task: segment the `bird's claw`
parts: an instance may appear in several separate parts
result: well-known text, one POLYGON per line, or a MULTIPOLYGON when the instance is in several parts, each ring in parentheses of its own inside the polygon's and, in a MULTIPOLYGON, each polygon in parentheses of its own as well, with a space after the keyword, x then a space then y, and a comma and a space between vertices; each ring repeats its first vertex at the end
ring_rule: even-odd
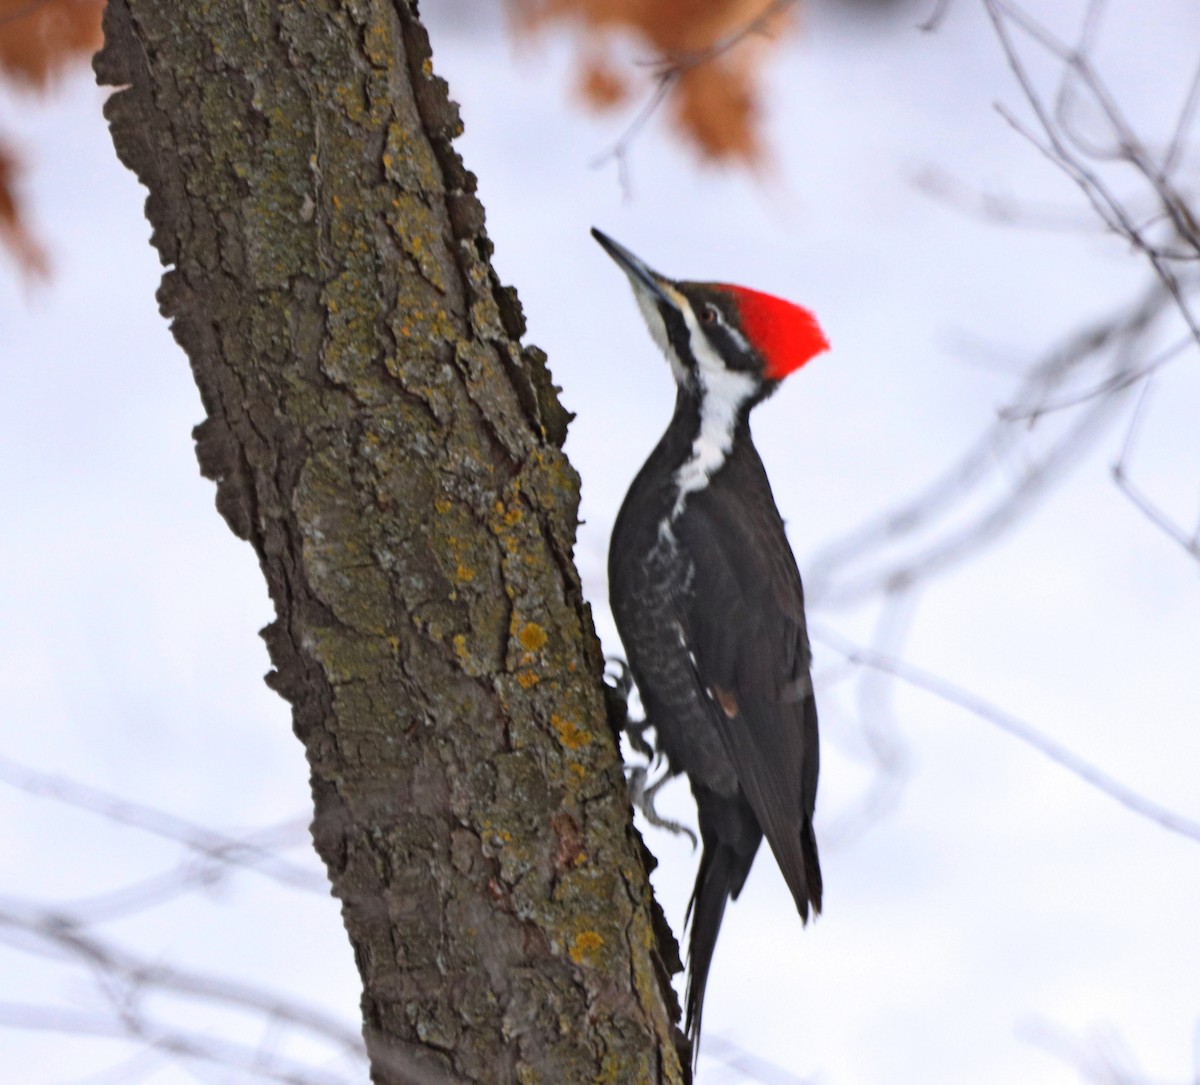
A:
POLYGON ((650 760, 653 765, 657 765, 660 755, 643 736, 651 726, 645 719, 635 720, 631 718, 629 710, 629 698, 634 686, 632 674, 626 662, 618 657, 608 657, 605 662, 608 666, 604 678, 606 706, 610 724, 616 733, 625 735, 634 751, 650 760))
POLYGON ((644 766, 627 766, 628 779, 627 780, 631 803, 646 819, 653 826, 667 830, 676 835, 686 835, 690 840, 694 849, 698 844, 698 839, 694 831, 687 826, 672 819, 664 817, 657 812, 654 803, 655 797, 659 789, 674 774, 669 771, 665 772, 658 780, 648 786, 649 768, 644 766))
POLYGON ((629 697, 634 685, 631 672, 626 662, 618 657, 607 657, 603 678, 606 710, 610 724, 616 734, 625 733, 631 725, 629 710, 629 697))
POLYGON ((647 759, 647 765, 625 766, 631 804, 643 814, 649 824, 689 838, 694 848, 699 843, 695 832, 686 826, 672 819, 661 816, 655 809, 654 800, 658 789, 674 774, 669 769, 652 784, 648 784, 650 773, 663 763, 663 754, 650 743, 645 736, 653 727, 647 719, 633 720, 629 712, 629 698, 634 686, 632 674, 626 662, 618 657, 608 657, 605 676, 606 704, 609 720, 615 732, 625 735, 633 751, 647 759))

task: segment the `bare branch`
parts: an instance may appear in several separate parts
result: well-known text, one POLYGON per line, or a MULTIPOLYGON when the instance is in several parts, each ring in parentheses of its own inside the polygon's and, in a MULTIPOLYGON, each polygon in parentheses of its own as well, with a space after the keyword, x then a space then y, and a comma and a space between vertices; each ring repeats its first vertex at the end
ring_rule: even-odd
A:
POLYGON ((828 629, 814 630, 814 637, 852 662, 887 673, 912 686, 926 691, 949 703, 956 705, 1021 741, 1136 814, 1163 828, 1200 843, 1200 821, 1180 814, 1143 795, 1048 736, 1033 726, 958 685, 895 657, 861 647, 828 629))
POLYGON ((1111 471, 1114 482, 1126 498, 1155 526, 1180 545, 1192 557, 1200 559, 1200 528, 1191 535, 1142 491, 1129 477, 1128 468, 1136 438, 1142 422, 1151 387, 1149 379, 1143 388, 1127 429, 1118 460, 1112 466, 1111 471))
POLYGON ((836 541, 808 561, 807 585, 811 599, 825 605, 856 603, 897 583, 918 585, 968 557, 1017 522, 1041 494, 1097 440, 1117 414, 1126 391, 1137 382, 1125 381, 1154 340, 1157 322, 1172 301, 1169 294, 1157 282, 1125 308, 1078 331, 1034 366, 1007 407, 968 451, 940 477, 904 503, 845 538, 836 541), (1014 478, 1000 488, 993 485, 996 466, 1017 449, 1023 434, 1012 424, 1017 418, 1031 425, 1062 400, 1065 389, 1078 373, 1101 366, 1115 387, 1107 396, 1081 398, 1076 414, 1047 448, 1019 464, 1014 478), (961 523, 961 510, 982 497, 982 507, 961 523), (895 554, 897 547, 928 534, 927 541, 912 541, 908 551, 895 554))
POLYGON ((0 1003, 0 1026, 31 1031, 51 1031, 73 1036, 89 1036, 134 1040, 150 1051, 180 1060, 194 1060, 233 1069, 259 1079, 279 1082, 285 1085, 348 1085, 360 1079, 325 1073, 305 1064, 273 1055, 274 1066, 263 1061, 256 1048, 215 1037, 210 1031, 188 1030, 166 1025, 145 1015, 120 1021, 107 1016, 46 1006, 0 1003))
POLYGON ((655 78, 654 89, 633 119, 610 149, 593 159, 590 165, 594 168, 599 168, 611 160, 615 160, 622 194, 627 201, 633 197, 628 165, 628 152, 634 141, 668 95, 678 78, 679 73, 672 75, 660 75, 655 78))
POLYGON ((320 1037, 343 1053, 360 1053, 362 1041, 357 1029, 323 1012, 273 992, 225 978, 145 960, 89 933, 69 915, 23 904, 13 899, 0 900, 0 938, 21 948, 67 960, 87 963, 97 975, 114 981, 108 997, 115 1003, 146 990, 173 993, 289 1023, 303 1029, 309 1036, 320 1037))
POLYGON ((1094 399, 1122 391, 1144 380, 1178 357, 1195 344, 1188 335, 1173 344, 1142 366, 1123 372, 1113 374, 1098 384, 1055 401, 1045 402, 1033 408, 1004 407, 999 416, 1007 421, 1018 421, 1035 422, 1042 416, 1075 407, 1094 399))
POLYGON ((770 1085, 817 1085, 817 1079, 799 1076, 780 1066, 755 1054, 729 1038, 719 1035, 705 1035, 705 1050, 701 1059, 712 1059, 742 1075, 739 1079, 770 1085))
POLYGON ((1183 134, 1188 129, 1199 92, 1194 83, 1185 99, 1163 167, 1156 166, 1090 59, 1102 16, 1101 0, 1092 0, 1086 10, 1078 46, 1069 48, 1016 4, 1006 0, 982 0, 1003 49, 1010 68, 1041 129, 1039 135, 1003 106, 996 106, 1005 120, 1077 184, 1108 229, 1130 241, 1146 258, 1175 303, 1196 341, 1200 344, 1200 323, 1172 265, 1181 259, 1173 247, 1147 235, 1134 220, 1126 202, 1116 195, 1087 160, 1120 162, 1131 165, 1148 184, 1176 240, 1183 242, 1190 260, 1200 253, 1200 230, 1183 194, 1175 187, 1166 164, 1180 161, 1183 134), (1037 89, 1012 33, 1015 28, 1064 65, 1053 109, 1049 106, 1037 89), (1070 119, 1070 106, 1079 92, 1089 97, 1108 124, 1113 140, 1112 150, 1084 137, 1070 119))
POLYGON ((934 7, 929 17, 917 25, 917 29, 923 32, 932 32, 938 29, 944 20, 949 10, 951 0, 935 0, 934 7))
MULTIPOLYGON (((1128 1046, 1118 1032, 1110 1027, 1094 1030, 1085 1043, 1058 1027, 1040 1018, 1033 1018, 1018 1028, 1018 1036, 1071 1066, 1082 1080, 1100 1085, 1150 1085, 1154 1079, 1140 1069, 1128 1046)), ((1189 1085, 1200 1085, 1200 1055, 1197 1056, 1196 1076, 1190 1080, 1189 1085)), ((1196 1040, 1200 1045, 1200 1025, 1196 1031, 1196 1040)))
POLYGON ((965 214, 989 223, 1022 228, 1064 232, 1094 234, 1097 228, 1090 216, 1054 207, 1035 207, 1019 199, 984 191, 976 191, 940 168, 929 166, 913 172, 910 180, 917 190, 965 214))
POLYGON ((1200 63, 1198 63, 1183 105, 1178 116, 1177 122, 1160 170, 1160 176, 1164 179, 1176 170, 1181 162, 1188 134, 1200 103, 1200 63))
POLYGON ((679 74, 710 62, 727 52, 749 37, 768 34, 770 22, 794 4, 796 0, 770 0, 760 13, 747 23, 704 48, 665 56, 656 62, 660 76, 672 72, 679 74))
MULTIPOLYGON (((137 803, 57 774, 40 772, 0 755, 0 782, 30 795, 50 799, 177 843, 203 857, 201 864, 188 868, 186 879, 191 885, 211 880, 212 866, 225 865, 252 871, 287 886, 324 895, 329 891, 327 880, 320 871, 282 858, 274 849, 307 840, 308 814, 294 817, 241 838, 226 835, 149 806, 137 803)), ((179 871, 164 876, 167 880, 182 877, 179 871)), ((94 906, 103 907, 98 897, 94 906)), ((145 891, 154 894, 148 885, 145 891)))
POLYGON ((1122 464, 1118 462, 1111 468, 1114 481, 1121 491, 1147 519, 1183 548, 1193 558, 1200 559, 1200 540, 1197 533, 1190 534, 1168 515, 1139 488, 1129 477, 1122 464))
MULTIPOLYGON (((81 967, 89 973, 94 988, 109 1008, 109 1014, 30 1004, 0 1003, 0 1026, 122 1038, 177 1060, 223 1065, 262 1079, 297 1085, 339 1085, 360 1080, 368 1065, 366 1049, 358 1027, 281 993, 228 978, 145 959, 89 932, 76 916, 10 898, 0 899, 0 940, 16 949, 81 967), (354 1069, 350 1077, 335 1075, 278 1054, 277 1045, 265 1042, 252 1046, 214 1035, 211 1031, 188 1031, 153 1017, 148 1004, 156 998, 173 998, 218 1007, 275 1032, 285 1029, 325 1046, 354 1069)), ((398 1078, 419 1085, 458 1085, 459 1079, 409 1050, 375 1036, 371 1064, 393 1070, 398 1078)))
MULTIPOLYGON (((875 771, 874 777, 862 796, 847 810, 843 810, 823 834, 824 846, 834 848, 844 846, 862 835, 895 808, 911 772, 909 751, 901 735, 893 701, 894 683, 880 672, 862 672, 855 662, 847 660, 849 664, 860 671, 856 688, 858 705, 857 724, 875 771)), ((914 591, 899 586, 886 595, 872 640, 872 650, 885 655, 899 654, 915 614, 917 599, 914 591)))

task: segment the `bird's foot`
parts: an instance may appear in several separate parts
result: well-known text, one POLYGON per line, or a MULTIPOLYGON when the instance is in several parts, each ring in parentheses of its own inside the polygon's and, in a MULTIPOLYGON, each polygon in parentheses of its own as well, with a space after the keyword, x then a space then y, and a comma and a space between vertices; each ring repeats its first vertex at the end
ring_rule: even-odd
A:
POLYGON ((632 720, 630 715, 629 700, 634 685, 631 671, 625 661, 617 657, 607 657, 603 679, 606 709, 609 723, 616 735, 629 734, 631 730, 643 726, 632 720))
POLYGON ((654 783, 648 784, 650 769, 645 766, 626 766, 627 780, 631 803, 646 819, 653 826, 667 830, 676 835, 686 835, 691 841, 693 848, 697 847, 698 839, 694 831, 686 825, 659 814, 654 806, 656 794, 663 784, 674 775, 668 768, 654 783))
POLYGON ((632 674, 626 662, 618 657, 608 657, 606 661, 607 667, 604 678, 606 705, 609 721, 615 732, 626 736, 633 750, 656 766, 661 756, 645 737, 646 732, 651 729, 651 725, 646 719, 636 720, 630 716, 629 699, 634 687, 632 674))
POLYGON ((608 665, 605 675, 606 705, 610 723, 616 733, 625 735, 633 751, 646 759, 647 765, 625 765, 631 804, 640 811, 650 824, 676 834, 688 836, 694 848, 698 842, 695 832, 683 824, 658 814, 653 803, 658 790, 674 773, 668 768, 654 783, 649 783, 650 775, 663 762, 663 754, 645 737, 654 727, 648 719, 634 720, 629 713, 629 698, 634 686, 632 674, 626 662, 618 657, 610 657, 605 661, 608 665))

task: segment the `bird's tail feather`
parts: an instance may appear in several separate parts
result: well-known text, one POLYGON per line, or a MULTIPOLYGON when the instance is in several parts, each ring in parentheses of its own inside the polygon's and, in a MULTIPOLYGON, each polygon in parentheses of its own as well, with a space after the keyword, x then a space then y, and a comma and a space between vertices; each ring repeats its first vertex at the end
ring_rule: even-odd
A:
POLYGON ((695 887, 688 909, 691 926, 688 953, 688 976, 685 1000, 686 1008, 685 1030, 692 1044, 693 1070, 696 1062, 706 984, 727 900, 739 893, 747 877, 754 855, 741 855, 729 846, 714 842, 705 846, 695 887))
POLYGON ((819 914, 822 908, 823 884, 815 835, 811 819, 806 818, 801 831, 801 847, 805 871, 808 900, 812 907, 814 914, 819 914))
POLYGON ((794 821, 781 833, 775 823, 767 826, 766 836, 793 897, 798 913, 805 924, 812 914, 820 914, 822 906, 823 886, 816 840, 811 821, 806 818, 797 831, 794 821))

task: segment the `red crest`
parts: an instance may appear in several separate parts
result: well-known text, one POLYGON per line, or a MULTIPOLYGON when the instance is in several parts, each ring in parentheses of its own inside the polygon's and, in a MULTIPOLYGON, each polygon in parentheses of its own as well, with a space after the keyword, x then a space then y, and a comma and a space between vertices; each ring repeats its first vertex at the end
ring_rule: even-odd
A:
POLYGON ((817 354, 829 348, 829 343, 814 316, 809 310, 777 297, 743 287, 722 284, 722 288, 735 299, 743 330, 750 342, 763 356, 765 363, 765 377, 778 382, 806 363, 817 354))

